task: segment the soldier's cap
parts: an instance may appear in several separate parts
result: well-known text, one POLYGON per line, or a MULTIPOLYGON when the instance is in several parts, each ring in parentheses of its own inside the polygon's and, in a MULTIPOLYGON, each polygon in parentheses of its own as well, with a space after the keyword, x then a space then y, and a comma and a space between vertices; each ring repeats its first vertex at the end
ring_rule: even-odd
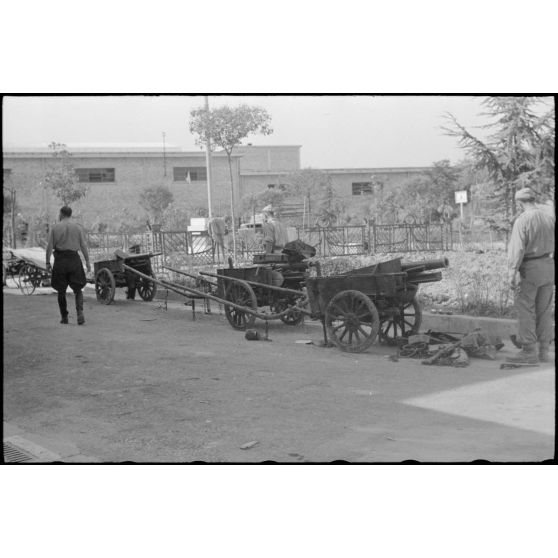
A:
POLYGON ((536 195, 534 191, 530 188, 526 187, 519 190, 515 193, 515 200, 520 201, 533 201, 536 199, 536 195))

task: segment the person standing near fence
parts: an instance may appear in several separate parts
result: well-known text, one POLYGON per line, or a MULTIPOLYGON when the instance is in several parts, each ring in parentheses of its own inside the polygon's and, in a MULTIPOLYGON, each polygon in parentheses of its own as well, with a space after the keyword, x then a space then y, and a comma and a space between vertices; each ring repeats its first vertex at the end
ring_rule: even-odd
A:
POLYGON ((509 362, 535 364, 540 361, 548 362, 549 346, 554 336, 552 320, 552 304, 555 274, 554 267, 555 233, 555 217, 535 204, 536 196, 532 189, 524 188, 516 192, 515 197, 519 208, 523 210, 513 225, 508 251, 509 284, 515 291, 515 304, 518 316, 518 342, 522 348, 518 354, 507 359, 509 362), (537 341, 539 346, 537 355, 537 341))
POLYGON ((85 322, 83 306, 83 295, 82 290, 86 283, 86 277, 78 251, 81 250, 86 263, 87 273, 91 271, 89 256, 84 232, 81 226, 71 219, 72 212, 71 207, 65 206, 61 208, 59 217, 60 221, 50 229, 49 238, 46 253, 46 262, 47 272, 51 272, 51 285, 58 293, 58 302, 62 324, 68 324, 68 316, 66 296, 67 287, 70 286, 75 295, 75 303, 77 315, 77 322, 79 326, 85 322), (54 265, 51 269, 50 258, 54 250, 54 265))
POLYGON ((263 241, 266 253, 280 252, 289 241, 286 228, 279 220, 275 218, 273 208, 269 205, 262 209, 265 221, 263 225, 263 241))

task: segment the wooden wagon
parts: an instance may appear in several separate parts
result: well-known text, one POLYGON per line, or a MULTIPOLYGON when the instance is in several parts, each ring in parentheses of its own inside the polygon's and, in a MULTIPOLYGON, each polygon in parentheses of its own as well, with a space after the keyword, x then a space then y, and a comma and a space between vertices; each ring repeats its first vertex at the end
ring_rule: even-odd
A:
POLYGON ((351 271, 340 275, 325 277, 311 277, 307 279, 306 284, 311 316, 322 320, 324 327, 324 336, 346 352, 362 352, 372 345, 379 335, 380 340, 389 343, 395 343, 397 339, 418 333, 422 316, 421 308, 416 296, 419 284, 425 282, 440 281, 441 273, 429 273, 428 270, 448 267, 448 259, 411 262, 402 265, 401 258, 388 261, 351 271))
POLYGON ((157 284, 151 264, 151 258, 157 255, 149 253, 141 254, 130 254, 117 250, 114 259, 94 262, 94 280, 97 300, 105 304, 112 304, 117 287, 128 287, 128 298, 133 298, 136 291, 144 301, 152 301, 157 291, 157 284))

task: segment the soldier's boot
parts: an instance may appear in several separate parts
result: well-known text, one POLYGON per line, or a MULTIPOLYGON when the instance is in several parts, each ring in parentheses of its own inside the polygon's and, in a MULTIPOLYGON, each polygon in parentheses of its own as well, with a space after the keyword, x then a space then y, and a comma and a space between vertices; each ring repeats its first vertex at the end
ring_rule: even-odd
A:
POLYGON ((540 362, 546 363, 549 362, 549 346, 544 344, 540 344, 539 347, 539 352, 538 357, 540 362))
POLYGON ((58 302, 61 318, 60 324, 68 324, 68 318, 67 303, 65 291, 63 292, 58 292, 58 302))
POLYGON ((511 357, 507 357, 506 360, 507 362, 521 364, 539 364, 539 359, 535 347, 532 345, 524 345, 521 351, 515 355, 511 357))
POLYGON ((85 323, 85 321, 83 309, 83 295, 82 291, 80 291, 75 293, 75 300, 77 315, 77 321, 78 325, 81 325, 85 323))

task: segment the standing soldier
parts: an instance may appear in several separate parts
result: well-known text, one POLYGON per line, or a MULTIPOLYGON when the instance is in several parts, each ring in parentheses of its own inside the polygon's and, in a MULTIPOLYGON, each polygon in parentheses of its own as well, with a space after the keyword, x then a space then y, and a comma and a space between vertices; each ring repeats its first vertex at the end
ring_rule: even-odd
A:
POLYGON ((46 261, 47 271, 51 272, 50 258, 54 249, 54 265, 52 269, 51 285, 58 293, 58 302, 62 324, 68 324, 68 316, 66 294, 67 287, 70 286, 75 295, 75 302, 77 314, 77 322, 79 326, 85 322, 83 310, 83 295, 82 290, 86 283, 86 278, 78 251, 81 250, 86 263, 87 272, 91 271, 88 251, 83 228, 71 219, 72 211, 70 207, 65 206, 60 209, 59 222, 51 228, 46 253, 46 261))
POLYGON ((516 220, 513 226, 508 252, 509 283, 515 291, 515 304, 518 316, 518 341, 522 349, 517 355, 507 358, 509 362, 532 364, 548 361, 549 344, 553 339, 553 331, 551 310, 554 286, 555 217, 535 204, 535 194, 531 188, 524 188, 516 192, 515 197, 519 207, 523 212, 516 220), (537 341, 539 345, 537 355, 537 341))
POLYGON ((279 220, 274 217, 274 209, 269 205, 263 208, 263 212, 265 221, 263 226, 264 244, 266 253, 280 252, 288 242, 288 237, 286 228, 279 220))

